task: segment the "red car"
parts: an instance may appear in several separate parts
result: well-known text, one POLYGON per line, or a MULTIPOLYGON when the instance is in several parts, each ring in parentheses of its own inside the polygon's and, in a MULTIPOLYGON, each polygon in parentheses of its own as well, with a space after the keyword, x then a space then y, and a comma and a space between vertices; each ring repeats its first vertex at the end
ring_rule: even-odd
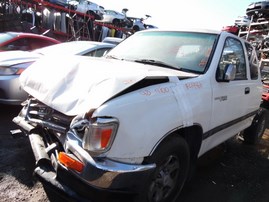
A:
POLYGON ((29 51, 51 45, 60 43, 61 42, 53 38, 41 35, 31 33, 15 32, 3 32, 5 33, 0 33, 0 51, 20 50, 29 51))
POLYGON ((222 28, 222 31, 226 31, 233 34, 238 35, 239 29, 237 26, 226 26, 222 28))

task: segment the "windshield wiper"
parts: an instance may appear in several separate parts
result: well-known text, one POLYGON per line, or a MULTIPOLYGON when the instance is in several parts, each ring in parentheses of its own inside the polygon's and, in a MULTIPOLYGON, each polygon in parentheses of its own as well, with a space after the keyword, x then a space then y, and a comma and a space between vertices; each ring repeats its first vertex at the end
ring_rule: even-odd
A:
POLYGON ((113 55, 106 55, 105 58, 111 59, 122 60, 124 60, 120 58, 113 55))
POLYGON ((180 70, 180 68, 174 66, 164 62, 156 60, 148 59, 141 59, 139 60, 134 60, 134 62, 142 63, 145 64, 149 64, 158 66, 172 68, 170 69, 180 70))

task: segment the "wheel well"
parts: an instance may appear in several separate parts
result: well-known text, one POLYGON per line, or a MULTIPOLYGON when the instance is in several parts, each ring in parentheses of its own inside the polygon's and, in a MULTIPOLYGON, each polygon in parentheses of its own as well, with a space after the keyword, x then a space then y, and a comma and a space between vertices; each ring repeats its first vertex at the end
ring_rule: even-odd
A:
POLYGON ((91 10, 89 10, 85 13, 88 14, 93 15, 95 13, 91 10))
POLYGON ((202 140, 202 129, 200 126, 196 125, 189 127, 180 129, 172 133, 174 134, 171 135, 179 135, 183 137, 185 139, 189 146, 190 152, 191 160, 196 160, 201 146, 202 140))
POLYGON ((181 136, 185 139, 189 146, 191 157, 197 159, 198 154, 201 146, 202 140, 202 130, 201 126, 197 125, 192 125, 194 126, 183 128, 182 128, 172 131, 167 135, 166 134, 165 138, 158 142, 151 153, 152 154, 157 147, 161 144, 170 139, 177 136, 181 136))
POLYGON ((112 24, 114 24, 118 25, 120 23, 120 19, 115 18, 112 20, 112 24))
POLYGON ((92 16, 93 18, 94 16, 94 21, 96 19, 97 20, 101 20, 101 17, 95 12, 91 10, 89 10, 85 13, 92 16))
POLYGON ((201 146, 202 141, 202 137, 203 131, 200 125, 192 125, 194 126, 183 128, 178 129, 174 131, 173 131, 170 133, 156 145, 154 149, 151 153, 153 153, 156 148, 161 144, 162 144, 169 139, 174 138, 177 136, 179 136, 183 137, 186 141, 189 147, 190 151, 190 168, 188 176, 187 181, 190 181, 195 171, 196 164, 198 156, 199 151, 201 146))
POLYGON ((200 146, 201 148, 203 130, 202 130, 201 126, 197 125, 196 125, 189 127, 180 129, 176 131, 173 134, 182 136, 186 141, 189 146, 190 152, 190 166, 189 171, 186 182, 190 182, 191 181, 196 169, 196 165, 199 151, 200 151, 200 146))

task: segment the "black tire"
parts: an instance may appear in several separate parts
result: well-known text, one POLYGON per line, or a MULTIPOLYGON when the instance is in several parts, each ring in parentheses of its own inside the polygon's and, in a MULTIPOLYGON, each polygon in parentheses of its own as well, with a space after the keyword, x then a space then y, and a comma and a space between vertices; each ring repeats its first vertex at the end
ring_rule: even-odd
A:
POLYGON ((190 157, 188 144, 186 142, 182 137, 174 137, 168 139, 160 145, 158 147, 153 154, 148 160, 149 163, 156 163, 156 170, 154 171, 142 197, 144 199, 141 201, 154 202, 171 202, 175 200, 178 196, 186 180, 189 168, 190 157))
POLYGON ((93 20, 101 20, 101 17, 93 11, 90 10, 86 12, 86 14, 91 15, 93 18, 93 20))
POLYGON ((116 26, 119 26, 120 24, 120 20, 118 19, 113 19, 112 24, 116 26))
MULTIPOLYGON (((266 109, 268 113, 269 105, 269 101, 267 101, 263 100, 260 106, 266 109)), ((267 115, 267 117, 268 117, 268 116, 267 115)))
POLYGON ((266 128, 267 116, 267 110, 263 108, 260 108, 253 121, 251 126, 244 131, 243 132, 242 136, 243 136, 244 143, 250 144, 254 144, 252 145, 259 143, 263 135, 266 128))
POLYGON ((140 29, 136 24, 133 28, 133 29, 135 32, 140 31, 140 29))

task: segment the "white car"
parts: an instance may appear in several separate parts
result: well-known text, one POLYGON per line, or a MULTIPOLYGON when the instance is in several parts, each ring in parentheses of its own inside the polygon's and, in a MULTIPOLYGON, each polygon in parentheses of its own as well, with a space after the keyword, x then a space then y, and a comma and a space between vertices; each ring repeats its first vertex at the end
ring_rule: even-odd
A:
POLYGON ((235 25, 242 26, 249 26, 251 21, 248 16, 238 16, 235 20, 235 25))
POLYGON ((75 10, 79 12, 88 14, 94 16, 95 19, 100 20, 103 18, 104 11, 104 7, 100 6, 97 4, 91 1, 87 0, 79 0, 77 4, 75 5, 74 6, 75 10))
POLYGON ((37 60, 43 56, 56 55, 54 56, 60 55, 58 56, 64 55, 68 58, 68 55, 78 55, 87 56, 100 57, 116 46, 115 44, 101 42, 89 41, 71 41, 49 46, 44 48, 37 49, 31 52, 25 51, 10 51, 0 52, 0 103, 3 104, 14 105, 18 105, 26 99, 28 95, 21 87, 18 79, 21 73, 33 63, 37 60))

